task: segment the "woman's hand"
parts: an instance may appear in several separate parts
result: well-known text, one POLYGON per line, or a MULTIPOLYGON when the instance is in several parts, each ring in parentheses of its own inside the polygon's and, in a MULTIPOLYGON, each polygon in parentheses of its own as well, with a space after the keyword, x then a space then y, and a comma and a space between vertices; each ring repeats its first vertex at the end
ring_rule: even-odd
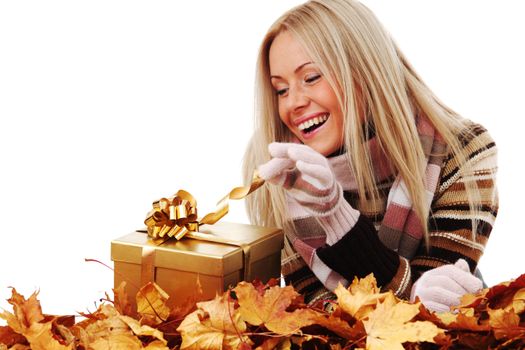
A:
POLYGON ((483 285, 482 281, 470 273, 468 263, 463 259, 459 259, 456 263, 442 266, 425 272, 416 282, 413 286, 410 300, 414 301, 416 297, 419 297, 422 303, 430 310, 437 312, 444 312, 449 311, 451 306, 459 305, 461 297, 465 294, 471 293, 475 293, 482 289, 483 285))
POLYGON ((310 214, 319 218, 319 221, 327 234, 327 243, 331 245, 336 242, 353 227, 359 216, 359 212, 351 207, 343 197, 342 188, 336 180, 327 160, 324 156, 304 144, 288 143, 271 143, 268 148, 273 159, 258 167, 259 175, 265 180, 275 185, 281 186, 287 190, 289 195, 310 214))

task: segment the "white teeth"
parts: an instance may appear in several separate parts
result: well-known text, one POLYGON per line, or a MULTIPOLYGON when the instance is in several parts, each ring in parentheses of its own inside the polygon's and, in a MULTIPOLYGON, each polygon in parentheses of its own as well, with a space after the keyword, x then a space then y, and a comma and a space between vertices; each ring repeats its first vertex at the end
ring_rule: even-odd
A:
POLYGON ((299 123, 298 129, 302 131, 303 130, 315 125, 319 124, 327 120, 329 116, 329 114, 325 114, 325 115, 308 120, 300 124, 299 123))

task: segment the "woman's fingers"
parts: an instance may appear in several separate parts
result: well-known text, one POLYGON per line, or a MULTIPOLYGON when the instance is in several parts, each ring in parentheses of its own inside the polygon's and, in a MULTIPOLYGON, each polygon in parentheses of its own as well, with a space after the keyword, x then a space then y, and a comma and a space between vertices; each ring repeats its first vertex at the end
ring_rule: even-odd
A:
POLYGON ((319 189, 331 189, 334 183, 334 178, 332 174, 331 169, 325 166, 314 164, 299 160, 296 164, 297 169, 301 172, 303 179, 319 189))
POLYGON ((325 157, 319 153, 308 146, 303 144, 289 143, 281 143, 273 142, 268 147, 269 151, 272 157, 283 158, 288 158, 294 160, 295 162, 300 161, 313 164, 317 164, 322 165, 328 167, 327 161, 325 157))
POLYGON ((259 176, 265 180, 277 184, 283 184, 287 173, 295 167, 295 163, 293 160, 286 158, 273 158, 269 161, 259 166, 258 169, 259 176))

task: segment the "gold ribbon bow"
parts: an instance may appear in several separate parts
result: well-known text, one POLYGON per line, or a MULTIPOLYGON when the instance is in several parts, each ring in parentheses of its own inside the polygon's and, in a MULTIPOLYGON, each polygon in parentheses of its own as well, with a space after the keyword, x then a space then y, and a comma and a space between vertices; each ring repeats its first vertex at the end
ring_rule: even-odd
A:
POLYGON ((210 224, 214 224, 229 212, 229 199, 237 200, 244 198, 264 184, 264 180, 259 177, 257 172, 254 172, 250 186, 237 187, 233 189, 217 203, 215 211, 207 214, 200 220, 197 219, 197 204, 195 198, 188 192, 180 189, 174 196, 153 202, 153 208, 148 214, 144 222, 147 227, 148 235, 154 239, 167 239, 173 236, 178 240, 187 235, 196 238, 200 236, 198 232, 199 225, 210 224))

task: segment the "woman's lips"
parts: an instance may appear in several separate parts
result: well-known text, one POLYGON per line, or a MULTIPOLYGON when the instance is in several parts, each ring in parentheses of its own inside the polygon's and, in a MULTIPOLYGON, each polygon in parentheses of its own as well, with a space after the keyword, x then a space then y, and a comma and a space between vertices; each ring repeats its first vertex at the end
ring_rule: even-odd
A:
POLYGON ((328 113, 316 117, 308 120, 300 124, 298 127, 299 130, 303 139, 307 140, 313 138, 319 131, 323 129, 327 122, 330 116, 328 113), (320 125, 311 131, 307 132, 307 129, 315 125, 320 125))

